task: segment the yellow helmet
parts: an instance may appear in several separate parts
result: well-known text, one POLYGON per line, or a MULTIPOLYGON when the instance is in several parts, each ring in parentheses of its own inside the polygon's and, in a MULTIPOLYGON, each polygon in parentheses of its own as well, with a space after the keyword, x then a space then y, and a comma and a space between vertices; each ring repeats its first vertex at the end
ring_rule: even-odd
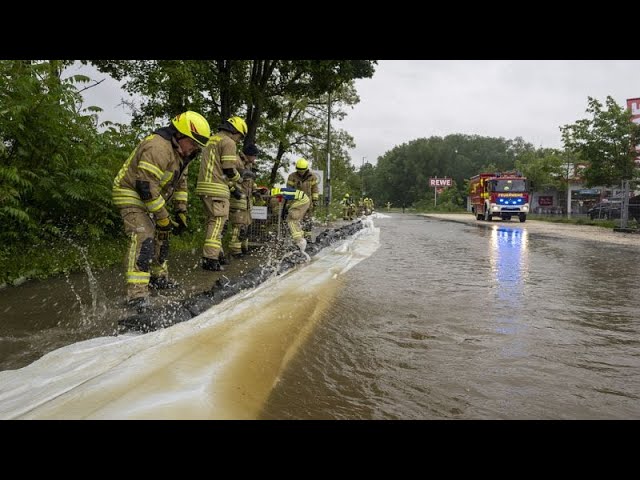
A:
POLYGON ((345 198, 349 198, 350 197, 349 193, 345 193, 344 196, 345 198))
POLYGON ((296 161, 296 169, 302 171, 308 169, 308 162, 306 159, 302 158, 301 158, 296 161))
POLYGON ((232 116, 234 117, 230 117, 227 121, 237 132, 244 136, 246 135, 248 131, 248 127, 245 121, 241 118, 237 116, 232 116))
POLYGON ((191 138, 199 144, 205 146, 208 141, 211 134, 209 123, 207 121, 201 114, 193 111, 187 111, 176 116, 172 119, 172 123, 180 133, 191 138))

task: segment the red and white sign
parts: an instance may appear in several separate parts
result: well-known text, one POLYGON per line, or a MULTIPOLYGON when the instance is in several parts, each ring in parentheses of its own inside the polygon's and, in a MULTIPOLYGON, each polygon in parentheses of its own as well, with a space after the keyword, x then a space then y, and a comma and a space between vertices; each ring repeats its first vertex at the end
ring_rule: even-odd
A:
POLYGON ((443 178, 443 179, 435 177, 430 177, 429 180, 429 186, 432 187, 448 187, 452 186, 452 179, 450 178, 443 178))
MULTIPOLYGON (((640 124, 640 98, 634 98, 632 99, 627 99, 627 107, 631 112, 632 117, 631 118, 632 122, 640 124)), ((636 164, 640 166, 640 155, 635 160, 636 164)), ((636 152, 640 154, 640 145, 636 145, 636 152)))
POLYGON ((539 196, 538 199, 538 205, 541 206, 553 206, 553 196, 539 196))

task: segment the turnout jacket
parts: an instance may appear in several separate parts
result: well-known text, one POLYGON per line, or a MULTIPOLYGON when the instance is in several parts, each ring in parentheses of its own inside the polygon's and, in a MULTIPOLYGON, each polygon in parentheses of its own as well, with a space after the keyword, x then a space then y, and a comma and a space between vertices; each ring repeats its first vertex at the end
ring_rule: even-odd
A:
POLYGON ((237 155, 237 148, 236 144, 226 131, 222 130, 211 137, 209 141, 203 150, 200 168, 196 188, 196 194, 203 196, 207 196, 219 199, 230 199, 230 187, 235 187, 240 180, 240 175, 235 168, 237 155), (233 170, 234 173, 228 179, 223 170, 233 170))
POLYGON ((166 127, 158 130, 144 139, 130 155, 114 179, 112 194, 113 203, 119 208, 140 207, 145 209, 159 220, 170 216, 165 205, 172 198, 177 211, 187 210, 188 192, 187 180, 189 159, 183 160, 178 153, 172 142, 172 132, 170 128, 166 127))
POLYGON ((318 180, 315 174, 308 169, 302 174, 298 173, 297 171, 290 174, 287 179, 287 187, 289 187, 304 191, 313 201, 317 201, 319 198, 318 180))

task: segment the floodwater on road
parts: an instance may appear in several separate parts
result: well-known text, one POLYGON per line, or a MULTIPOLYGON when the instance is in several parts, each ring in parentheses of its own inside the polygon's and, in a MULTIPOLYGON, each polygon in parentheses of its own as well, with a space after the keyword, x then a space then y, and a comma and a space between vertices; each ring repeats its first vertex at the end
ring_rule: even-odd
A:
POLYGON ((455 223, 408 215, 394 215, 375 221, 380 230, 380 250, 345 274, 343 287, 316 330, 293 361, 272 394, 261 418, 342 419, 611 419, 640 418, 640 294, 639 246, 626 246, 545 234, 545 223, 491 222, 455 223))
MULTIPOLYGON (((324 250, 310 264, 226 301, 193 319, 158 332, 141 335, 110 336, 108 321, 73 332, 60 320, 58 335, 76 336, 78 343, 69 343, 21 369, 0 372, 0 418, 220 418, 313 419, 640 419, 640 365, 639 334, 640 289, 639 244, 596 241, 547 230, 542 222, 454 222, 408 214, 377 215, 360 236, 324 250)), ((34 336, 47 337, 34 326, 6 358, 17 358, 34 336)), ((38 307, 35 298, 24 306, 25 314, 38 307)), ((20 288, 33 288, 26 284, 12 291, 12 309, 20 288)), ((74 298, 55 308, 70 310, 74 298)), ((0 313, 3 307, 5 291, 0 291, 0 313)))

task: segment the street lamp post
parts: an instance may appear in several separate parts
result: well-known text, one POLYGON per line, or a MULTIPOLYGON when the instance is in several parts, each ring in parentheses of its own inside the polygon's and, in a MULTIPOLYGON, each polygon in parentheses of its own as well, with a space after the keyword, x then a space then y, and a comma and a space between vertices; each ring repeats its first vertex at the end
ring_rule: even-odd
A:
POLYGON ((366 157, 362 157, 361 176, 361 183, 362 197, 366 196, 365 195, 364 174, 363 176, 363 174, 365 161, 366 157))
POLYGON ((569 176, 570 174, 570 164, 567 160, 567 168, 566 172, 567 176, 567 219, 571 219, 571 200, 572 202, 571 188, 569 176))
POLYGON ((331 146, 331 94, 329 91, 328 96, 328 101, 327 106, 328 110, 327 127, 327 188, 326 203, 328 209, 331 201, 332 192, 331 177, 331 152, 330 154, 331 146))

